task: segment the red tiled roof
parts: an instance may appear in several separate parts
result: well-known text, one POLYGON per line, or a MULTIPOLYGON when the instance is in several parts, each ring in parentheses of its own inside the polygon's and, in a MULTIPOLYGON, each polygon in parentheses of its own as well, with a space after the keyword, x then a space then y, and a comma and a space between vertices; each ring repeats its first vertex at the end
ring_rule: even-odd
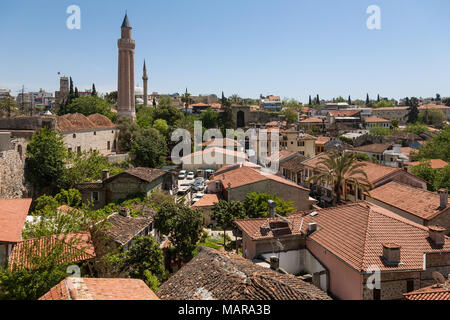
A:
POLYGON ((315 142, 316 145, 324 145, 332 139, 329 137, 328 137, 321 136, 317 138, 315 142))
POLYGON ((265 124, 266 127, 273 127, 286 126, 287 124, 287 122, 285 121, 272 121, 265 124))
POLYGON ((73 114, 66 114, 62 116, 57 116, 57 123, 56 127, 58 131, 65 132, 69 132, 87 130, 101 129, 110 128, 114 128, 116 127, 106 116, 98 114, 94 114, 87 117, 79 113, 73 114))
POLYGON ((219 198, 218 198, 217 194, 206 194, 192 206, 193 208, 210 207, 214 205, 215 203, 219 202, 219 198))
POLYGON ((445 208, 440 208, 440 196, 436 193, 431 192, 393 181, 370 191, 370 197, 374 199, 407 212, 424 220, 430 220, 434 218, 438 215, 450 209, 450 205, 445 208))
POLYGON ((247 167, 241 167, 217 175, 208 183, 210 184, 220 180, 224 188, 228 188, 228 186, 235 188, 246 185, 262 181, 270 180, 275 181, 301 189, 310 191, 309 190, 293 182, 275 175, 267 173, 247 167))
POLYGON ((21 235, 32 200, 33 199, 0 199, 0 242, 17 242, 21 240, 21 235))
POLYGON ((67 277, 38 300, 160 300, 152 290, 140 279, 102 278, 81 278, 67 277))
POLYGON ((351 150, 358 151, 374 153, 378 153, 382 154, 382 153, 387 150, 392 146, 389 144, 368 144, 370 145, 366 145, 358 147, 355 147, 351 150))
POLYGON ((227 138, 223 138, 221 139, 212 139, 208 141, 203 142, 202 146, 207 146, 214 147, 212 146, 223 147, 227 147, 228 145, 233 146, 240 146, 240 143, 236 140, 231 139, 227 138))
POLYGON ((353 117, 358 115, 362 112, 359 110, 332 110, 328 111, 329 114, 335 117, 353 117))
POLYGON ((446 283, 441 285, 433 285, 428 287, 422 288, 418 290, 404 294, 405 299, 410 300, 415 300, 413 301, 422 300, 422 301, 429 300, 427 301, 434 300, 450 300, 450 284, 446 283))
POLYGON ((445 105, 428 104, 427 105, 423 105, 419 107, 419 110, 434 109, 450 109, 450 107, 445 105))
POLYGON ((369 123, 387 123, 391 121, 383 118, 382 118, 374 116, 370 117, 368 117, 364 119, 364 122, 369 123))
POLYGON ((38 238, 36 239, 29 239, 19 242, 14 246, 9 259, 9 268, 21 268, 34 269, 33 262, 29 260, 33 255, 40 256, 45 255, 56 249, 62 251, 61 253, 65 255, 61 259, 60 263, 73 262, 88 260, 95 257, 95 252, 91 237, 89 232, 79 232, 81 233, 62 234, 38 238))
POLYGON ((320 123, 320 125, 323 121, 323 120, 319 118, 312 117, 310 118, 309 118, 299 121, 299 123, 320 123))
MULTIPOLYGON (((432 168, 435 169, 441 169, 445 168, 448 164, 446 161, 439 159, 430 159, 432 160, 427 160, 429 161, 432 168)), ((408 165, 410 166, 414 166, 422 164, 423 163, 422 162, 417 161, 413 162, 409 162, 408 165)), ((428 162, 426 161, 423 162, 424 163, 428 162)))
MULTIPOLYGON (((308 223, 317 222, 317 231, 307 236, 307 240, 315 242, 359 272, 365 272, 372 265, 378 266, 382 271, 403 270, 423 270, 424 253, 441 253, 450 251, 450 238, 445 236, 445 244, 439 248, 429 240, 429 232, 427 227, 412 222, 388 210, 367 202, 360 202, 332 208, 317 210, 317 215, 313 216, 306 213, 299 213, 287 216, 294 225, 288 227, 292 232, 283 232, 283 236, 307 234, 308 223), (394 243, 401 247, 401 264, 389 264, 382 258, 384 243, 394 243)), ((236 220, 236 225, 253 239, 256 240, 274 237, 273 232, 268 227, 271 220, 265 219, 236 220)))

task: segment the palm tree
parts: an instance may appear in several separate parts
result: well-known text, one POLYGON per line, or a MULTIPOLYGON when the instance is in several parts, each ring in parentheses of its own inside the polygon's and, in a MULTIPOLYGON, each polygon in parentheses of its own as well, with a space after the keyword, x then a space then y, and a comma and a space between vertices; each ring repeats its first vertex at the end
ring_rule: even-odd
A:
POLYGON ((192 98, 191 99, 191 95, 192 94, 188 93, 187 87, 186 90, 182 97, 181 96, 181 101, 184 103, 185 107, 186 110, 189 106, 191 102, 192 98))
POLYGON ((348 182, 353 183, 357 189, 355 190, 361 189, 364 191, 369 191, 373 186, 371 182, 369 181, 366 173, 362 169, 366 164, 357 160, 357 154, 351 153, 345 153, 342 155, 334 151, 330 151, 318 163, 316 168, 321 172, 311 177, 307 181, 308 186, 313 181, 320 185, 324 182, 333 187, 333 190, 336 196, 336 203, 340 203, 344 188, 348 182))

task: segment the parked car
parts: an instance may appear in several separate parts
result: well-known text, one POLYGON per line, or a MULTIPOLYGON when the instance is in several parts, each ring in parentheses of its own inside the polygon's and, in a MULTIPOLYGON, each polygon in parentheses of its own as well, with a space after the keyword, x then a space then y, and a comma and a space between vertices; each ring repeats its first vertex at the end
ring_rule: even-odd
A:
POLYGON ((193 204, 200 200, 204 195, 203 193, 197 193, 196 195, 195 193, 193 200, 192 198, 192 202, 193 204))
POLYGON ((186 177, 188 180, 193 180, 195 177, 194 172, 189 172, 186 177))
POLYGON ((178 179, 181 180, 182 180, 186 178, 186 170, 182 170, 179 172, 178 179))

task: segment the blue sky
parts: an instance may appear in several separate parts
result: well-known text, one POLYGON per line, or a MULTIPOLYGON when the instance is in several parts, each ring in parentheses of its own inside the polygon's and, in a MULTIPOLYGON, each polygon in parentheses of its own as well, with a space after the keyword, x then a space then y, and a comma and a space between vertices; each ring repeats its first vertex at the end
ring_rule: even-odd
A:
POLYGON ((124 13, 127 9, 136 42, 136 84, 142 85, 141 73, 144 57, 149 70, 149 91, 164 93, 183 92, 186 87, 193 94, 219 93, 223 90, 227 96, 235 93, 245 97, 257 97, 261 94, 274 94, 307 102, 308 95, 320 94, 322 99, 340 96, 364 99, 367 92, 374 97, 379 93, 382 97, 429 96, 439 93, 443 96, 450 96, 450 2, 446 0, 244 0, 136 0, 132 1, 42 0, 38 1, 4 0, 0 12, 0 35, 2 42, 0 53, 0 87, 11 88, 15 93, 23 83, 28 90, 46 89, 53 92, 59 85, 57 72, 73 77, 76 86, 81 90, 90 87, 94 81, 98 91, 111 91, 117 87, 117 42, 124 13), (81 8, 81 30, 68 30, 66 8, 74 3, 81 8), (368 30, 366 8, 374 4, 381 8, 381 30, 368 30))

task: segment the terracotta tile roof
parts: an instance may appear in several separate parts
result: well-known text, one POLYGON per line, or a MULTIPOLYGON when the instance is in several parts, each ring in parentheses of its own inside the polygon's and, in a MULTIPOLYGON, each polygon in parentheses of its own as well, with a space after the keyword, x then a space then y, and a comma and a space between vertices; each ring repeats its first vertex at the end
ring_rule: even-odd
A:
POLYGON ((116 175, 110 177, 103 182, 108 182, 115 179, 116 178, 123 175, 130 175, 138 178, 142 180, 147 182, 151 182, 159 178, 165 174, 167 173, 163 170, 151 168, 138 167, 136 168, 130 169, 122 172, 116 175))
POLYGON ((427 105, 423 105, 419 107, 419 110, 434 109, 450 109, 450 107, 445 105, 428 104, 427 105))
MULTIPOLYGON (((445 161, 440 159, 433 159, 429 160, 430 164, 433 169, 441 169, 445 168, 448 164, 449 163, 445 161)), ((418 161, 414 161, 416 162, 409 162, 408 165, 410 166, 414 166, 419 165, 422 163, 418 161)), ((428 161, 424 161, 425 164, 428 161)))
POLYGON ((361 112, 360 110, 332 110, 328 111, 329 114, 335 117, 350 117, 359 116, 361 112))
POLYGON ((224 188, 228 188, 228 186, 235 188, 246 185, 262 181, 270 180, 285 184, 294 187, 305 190, 309 190, 293 182, 275 175, 267 173, 247 167, 242 167, 223 173, 215 175, 214 179, 213 179, 208 183, 210 184, 220 180, 224 188))
POLYGON ((297 172, 302 171, 304 167, 302 163, 304 161, 308 158, 306 156, 297 153, 296 155, 286 160, 282 161, 279 165, 281 169, 285 169, 289 170, 293 172, 297 172))
POLYGON ((450 283, 438 285, 433 285, 428 287, 422 288, 418 290, 404 294, 404 298, 408 300, 413 300, 415 301, 420 300, 424 301, 429 300, 450 300, 450 283))
POLYGON ((0 242, 17 242, 21 240, 21 235, 32 200, 33 199, 0 199, 0 242))
POLYGON ((150 288, 140 279, 100 278, 83 278, 67 277, 38 300, 160 300, 150 288))
POLYGON ((314 117, 310 117, 312 118, 309 118, 299 121, 299 123, 318 123, 322 124, 323 122, 323 120, 319 118, 314 117))
POLYGON ((126 217, 118 213, 114 213, 107 218, 109 223, 107 230, 105 231, 108 238, 117 242, 123 246, 129 242, 153 222, 153 209, 152 214, 147 216, 135 217, 128 216, 126 217))
POLYGON ((364 119, 364 122, 369 123, 387 123, 391 121, 383 118, 382 118, 374 116, 370 116, 372 117, 368 117, 364 119))
POLYGON ((355 147, 351 150, 356 151, 358 151, 374 153, 378 153, 382 154, 382 153, 392 147, 391 146, 390 144, 370 144, 368 145, 357 147, 355 147))
POLYGON ((410 156, 412 151, 416 149, 414 149, 409 147, 402 147, 401 150, 402 154, 403 154, 409 157, 410 156))
POLYGON ((233 156, 235 162, 239 162, 244 161, 248 159, 248 157, 246 153, 230 150, 225 148, 213 147, 208 147, 204 150, 195 152, 187 155, 181 158, 181 161, 184 162, 188 161, 195 162, 198 160, 203 162, 205 159, 205 155, 214 159, 217 157, 218 161, 222 161, 222 163, 227 163, 227 157, 233 156), (215 155, 209 155, 213 153, 215 155))
POLYGON ((36 239, 29 239, 18 242, 14 247, 9 258, 9 268, 21 268, 34 269, 33 262, 29 260, 31 254, 39 256, 45 255, 55 249, 62 250, 65 256, 61 258, 61 263, 82 261, 91 259, 95 257, 95 252, 90 233, 86 232, 79 232, 81 233, 62 234, 38 238, 36 239))
POLYGON ((233 253, 219 252, 211 248, 201 247, 199 254, 183 267, 166 282, 161 285, 156 294, 162 299, 166 300, 327 300, 331 299, 327 294, 316 287, 301 280, 293 275, 281 274, 266 268, 259 266, 248 260, 233 253))
POLYGON ((272 121, 265 124, 266 127, 278 127, 283 126, 284 128, 287 124, 287 122, 285 121, 272 121))
POLYGON ((214 205, 215 203, 219 202, 219 198, 218 198, 217 194, 206 194, 192 206, 193 208, 210 207, 214 205))
MULTIPOLYGON (((363 170, 366 174, 368 179, 373 185, 383 179, 387 178, 392 175, 400 171, 404 171, 404 173, 409 175, 407 172, 400 168, 395 168, 383 165, 376 164, 371 162, 361 161, 367 165, 359 169, 363 170)), ((303 162, 304 165, 313 168, 317 169, 318 164, 322 158, 326 157, 326 153, 322 153, 322 154, 310 159, 303 162)), ((359 175, 354 176, 359 178, 359 175)), ((420 178, 415 177, 418 179, 420 178)))
POLYGON ((370 196, 374 199, 407 212, 424 220, 430 220, 434 218, 438 215, 450 209, 450 205, 445 208, 440 208, 440 198, 439 194, 431 192, 393 181, 370 191, 370 196))
POLYGON ((330 141, 331 139, 332 138, 328 137, 321 136, 317 138, 315 142, 316 145, 324 145, 330 141))
POLYGON ((333 208, 318 210, 318 214, 313 217, 306 215, 303 224, 302 230, 305 234, 308 224, 315 221, 318 227, 317 231, 307 237, 317 243, 358 271, 362 272, 366 271, 370 265, 377 265, 382 271, 405 270, 423 270, 424 253, 450 252, 450 238, 445 236, 445 244, 438 248, 429 238, 428 228, 405 219, 388 210, 367 202, 360 202, 333 208), (384 243, 394 243, 401 247, 401 264, 387 264, 382 256, 384 243))
POLYGON ((212 139, 208 141, 204 142, 203 142, 202 146, 206 147, 207 146, 214 147, 212 146, 223 147, 227 147, 228 145, 233 146, 240 146, 241 144, 236 140, 231 139, 227 138, 222 138, 224 139, 212 139))
POLYGON ((248 167, 256 169, 258 169, 258 170, 262 168, 260 165, 247 161, 243 161, 243 162, 225 165, 217 170, 214 174, 218 174, 223 173, 228 171, 233 170, 239 167, 248 167))
POLYGON ((281 150, 277 153, 279 154, 273 153, 266 158, 266 160, 271 161, 282 161, 288 157, 294 154, 294 152, 288 151, 284 149, 281 150))
POLYGON ((110 128, 114 128, 116 127, 106 116, 98 114, 94 114, 87 117, 79 113, 73 114, 66 114, 62 116, 57 116, 57 123, 56 127, 58 131, 65 132, 69 132, 87 130, 101 129, 110 128))

